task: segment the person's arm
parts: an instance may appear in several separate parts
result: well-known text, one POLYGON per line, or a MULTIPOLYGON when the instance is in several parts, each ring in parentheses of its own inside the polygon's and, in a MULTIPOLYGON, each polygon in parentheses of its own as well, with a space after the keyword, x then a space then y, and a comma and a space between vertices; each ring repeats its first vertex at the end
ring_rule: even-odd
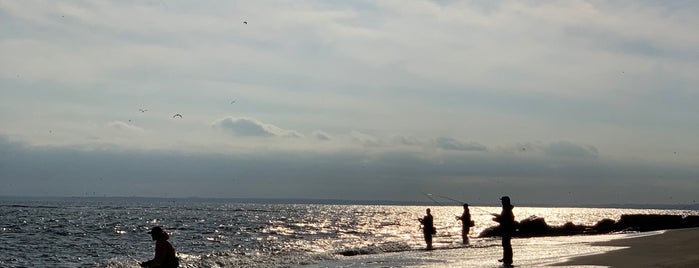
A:
POLYGON ((497 222, 501 222, 501 215, 499 214, 491 213, 492 217, 493 216, 492 220, 497 222))

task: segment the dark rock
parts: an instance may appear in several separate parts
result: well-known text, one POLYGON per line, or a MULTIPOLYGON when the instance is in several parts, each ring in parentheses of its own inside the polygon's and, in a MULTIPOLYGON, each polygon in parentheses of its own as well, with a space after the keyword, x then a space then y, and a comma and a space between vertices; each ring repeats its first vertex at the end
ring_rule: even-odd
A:
POLYGON ((479 235, 479 237, 493 237, 500 236, 500 231, 498 226, 492 226, 483 230, 479 235))
POLYGON ((616 222, 614 220, 610 219, 603 219, 595 224, 592 228, 598 233, 608 233, 614 231, 615 226, 616 222))
POLYGON ((571 222, 566 222, 563 226, 558 228, 554 227, 549 227, 555 230, 555 232, 561 235, 571 235, 585 233, 589 233, 591 228, 587 226, 583 225, 577 225, 571 222))
POLYGON ((684 224, 687 228, 698 227, 699 227, 699 216, 685 216, 683 220, 684 224))
POLYGON ((540 236, 549 233, 550 229, 544 218, 535 216, 531 216, 519 222, 519 229, 516 235, 520 237, 535 236, 540 236))
POLYGON ((351 256, 362 255, 371 254, 372 252, 367 249, 362 248, 358 249, 350 249, 338 252, 336 253, 345 256, 351 256))

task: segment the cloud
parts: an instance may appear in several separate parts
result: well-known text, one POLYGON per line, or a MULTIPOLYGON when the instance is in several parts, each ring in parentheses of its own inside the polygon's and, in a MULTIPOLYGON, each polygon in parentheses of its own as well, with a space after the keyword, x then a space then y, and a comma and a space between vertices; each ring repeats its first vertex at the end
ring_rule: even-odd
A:
POLYGON ((358 131, 354 130, 350 132, 350 137, 351 137, 353 141, 360 143, 364 146, 367 147, 377 147, 382 146, 385 144, 384 143, 379 137, 358 131))
POLYGON ((121 121, 112 121, 107 124, 107 127, 121 132, 140 133, 144 132, 144 129, 135 125, 131 124, 121 121))
POLYGON ((271 124, 261 122, 253 118, 239 117, 228 117, 223 119, 218 120, 213 123, 213 127, 217 128, 237 136, 246 137, 289 137, 294 138, 303 137, 303 135, 296 131, 283 129, 271 124))
POLYGON ((567 141, 558 141, 546 145, 541 149, 548 155, 558 157, 570 157, 593 158, 598 158, 598 151, 596 147, 587 145, 580 145, 567 141))
POLYGON ((168 150, 93 150, 62 146, 33 146, 10 141, 0 135, 0 195, 28 195, 69 196, 95 192, 111 195, 235 197, 376 199, 376 195, 391 200, 415 200, 421 191, 440 193, 448 196, 467 195, 469 200, 486 200, 496 202, 494 198, 505 192, 517 197, 518 202, 570 202, 569 197, 561 199, 560 193, 575 190, 576 202, 599 203, 618 201, 612 191, 621 191, 631 198, 622 202, 656 202, 666 200, 662 192, 648 192, 648 188, 669 190, 676 200, 692 200, 697 190, 696 180, 697 168, 691 164, 677 164, 627 163, 604 159, 561 159, 493 152, 425 156, 423 153, 402 151, 368 152, 364 150, 336 153, 319 152, 305 153, 274 151, 239 152, 227 154, 185 153, 168 150), (655 186, 657 176, 666 176, 661 186, 655 186))
POLYGON ((467 143, 463 143, 453 138, 445 137, 438 137, 434 142, 436 147, 446 150, 463 151, 487 151, 487 147, 478 143, 474 142, 467 143))
POLYGON ((417 138, 410 136, 397 135, 393 137, 392 141, 397 144, 399 145, 410 146, 419 146, 424 145, 424 142, 423 142, 417 138))
POLYGON ((329 134, 319 130, 315 130, 312 135, 317 139, 323 141, 328 141, 332 139, 332 138, 329 134))
POLYGON ((0 156, 5 155, 9 155, 11 151, 12 152, 22 149, 26 147, 26 143, 22 142, 13 141, 8 138, 7 136, 0 134, 0 156))

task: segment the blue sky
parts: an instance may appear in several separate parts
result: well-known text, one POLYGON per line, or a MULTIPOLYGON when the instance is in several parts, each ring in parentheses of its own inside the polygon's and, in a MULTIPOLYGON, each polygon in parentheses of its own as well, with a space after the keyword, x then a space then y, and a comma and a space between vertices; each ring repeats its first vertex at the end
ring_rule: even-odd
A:
POLYGON ((59 196, 106 195, 110 196, 227 197, 377 199, 425 201, 425 191, 480 203, 494 203, 505 193, 522 202, 571 204, 606 203, 694 203, 699 190, 699 65, 698 4, 693 1, 504 1, 0 1, 0 195, 59 196))

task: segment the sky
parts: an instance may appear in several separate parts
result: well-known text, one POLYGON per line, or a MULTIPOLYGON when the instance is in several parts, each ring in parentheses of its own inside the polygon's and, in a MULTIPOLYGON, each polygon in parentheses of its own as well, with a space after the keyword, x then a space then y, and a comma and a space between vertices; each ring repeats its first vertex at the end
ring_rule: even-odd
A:
POLYGON ((699 3, 695 1, 127 1, 0 1, 0 196, 112 196, 323 199, 427 201, 430 194, 478 204, 497 204, 500 195, 510 195, 514 203, 538 203, 556 205, 627 203, 693 204, 699 195, 699 19, 699 3))

